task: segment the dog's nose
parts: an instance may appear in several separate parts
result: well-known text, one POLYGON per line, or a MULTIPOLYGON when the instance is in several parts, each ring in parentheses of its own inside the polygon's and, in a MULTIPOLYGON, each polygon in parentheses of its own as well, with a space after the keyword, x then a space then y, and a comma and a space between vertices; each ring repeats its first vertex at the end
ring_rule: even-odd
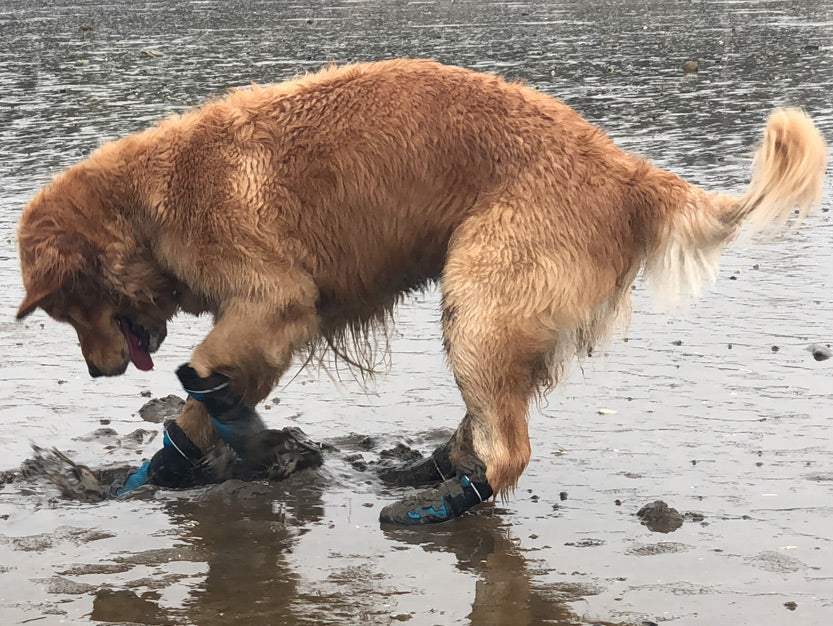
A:
POLYGON ((95 378, 98 377, 103 376, 104 373, 98 368, 94 365, 92 364, 88 364, 88 371, 91 377, 95 378))

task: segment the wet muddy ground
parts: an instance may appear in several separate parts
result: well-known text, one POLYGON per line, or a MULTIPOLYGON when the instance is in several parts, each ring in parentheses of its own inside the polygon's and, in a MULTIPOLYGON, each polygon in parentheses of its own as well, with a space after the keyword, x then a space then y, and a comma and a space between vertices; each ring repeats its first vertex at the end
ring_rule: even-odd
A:
MULTIPOLYGON (((334 445, 323 466, 275 484, 230 482, 186 491, 151 490, 130 499, 91 504, 67 500, 44 478, 17 478, 0 488, 0 623, 287 624, 397 623, 426 624, 829 624, 833 612, 833 454, 831 362, 813 356, 833 341, 833 255, 829 184, 823 211, 783 238, 737 242, 725 255, 717 282, 699 302, 673 315, 655 314, 645 285, 636 283, 634 320, 628 334, 587 360, 530 417, 534 457, 513 498, 446 525, 425 529, 381 529, 376 520, 382 505, 404 494, 379 482, 372 467, 399 443, 425 454, 443 440, 462 416, 461 402, 442 358, 437 292, 431 291, 402 305, 392 343, 391 370, 365 390, 346 372, 310 367, 289 378, 259 410, 271 427, 299 426, 313 439, 334 445)), ((160 426, 138 415, 148 398, 180 393, 173 373, 208 329, 207 320, 177 319, 151 373, 133 371, 118 379, 88 379, 72 331, 38 313, 20 324, 12 319, 22 295, 13 234, 21 208, 43 183, 105 140, 141 129, 153 120, 250 81, 273 82, 328 63, 406 56, 428 57, 522 79, 566 101, 628 148, 709 189, 740 193, 747 179, 750 154, 768 110, 782 104, 805 106, 830 141, 833 135, 833 8, 828 1, 760 2, 414 2, 53 2, 8 0, 0 5, 0 281, 6 285, 0 315, 0 471, 14 472, 31 454, 32 442, 100 470, 137 464, 160 446, 160 426), (700 72, 684 76, 682 63, 698 60, 700 72)))

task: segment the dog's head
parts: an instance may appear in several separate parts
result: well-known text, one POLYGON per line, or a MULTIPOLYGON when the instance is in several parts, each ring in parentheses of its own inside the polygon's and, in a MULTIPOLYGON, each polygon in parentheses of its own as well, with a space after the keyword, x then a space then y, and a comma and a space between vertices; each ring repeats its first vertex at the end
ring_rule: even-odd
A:
POLYGON ((153 366, 150 354, 158 349, 166 335, 166 323, 177 310, 176 288, 173 280, 162 272, 153 258, 149 246, 141 244, 120 213, 103 209, 99 198, 89 189, 80 189, 71 176, 64 176, 40 193, 24 210, 18 229, 18 241, 23 281, 27 292, 16 316, 20 320, 39 308, 58 321, 69 323, 75 330, 91 376, 114 376, 123 373, 131 361, 138 369, 147 370, 153 366))

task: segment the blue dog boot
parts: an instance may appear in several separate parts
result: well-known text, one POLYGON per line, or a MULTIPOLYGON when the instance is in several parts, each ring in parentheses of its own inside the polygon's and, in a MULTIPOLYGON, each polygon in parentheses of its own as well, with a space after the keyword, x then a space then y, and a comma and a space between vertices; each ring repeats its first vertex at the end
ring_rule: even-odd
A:
POLYGON ((203 453, 187 436, 174 421, 169 421, 165 426, 162 448, 148 461, 125 477, 113 483, 109 490, 111 496, 122 496, 146 484, 177 488, 190 487, 207 482, 211 482, 211 478, 205 475, 206 471, 201 464, 203 453))
POLYGON ((444 481, 435 487, 423 490, 413 496, 384 507, 380 513, 380 523, 404 525, 420 525, 444 522, 459 516, 468 510, 484 501, 493 495, 493 491, 487 482, 484 464, 474 456, 464 457, 457 467, 457 475, 444 481))
POLYGON ((235 394, 231 388, 229 378, 221 374, 214 373, 207 377, 200 377, 190 365, 186 364, 179 367, 176 373, 189 396, 202 403, 206 408, 219 435, 235 452, 240 458, 246 458, 249 454, 248 445, 255 440, 254 436, 266 430, 266 425, 254 409, 245 404, 240 396, 235 394))

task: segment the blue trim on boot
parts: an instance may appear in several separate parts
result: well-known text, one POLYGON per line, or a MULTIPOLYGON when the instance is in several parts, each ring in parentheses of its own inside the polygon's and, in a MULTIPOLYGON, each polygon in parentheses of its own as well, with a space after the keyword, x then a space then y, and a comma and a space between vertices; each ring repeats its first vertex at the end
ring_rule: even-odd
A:
POLYGON ((439 510, 437 510, 433 507, 420 507, 413 511, 408 511, 407 514, 410 519, 418 520, 430 517, 440 520, 445 520, 450 518, 445 501, 443 503, 439 510))
POLYGON ((236 443, 235 428, 232 424, 223 423, 215 417, 211 417, 211 420, 220 437, 228 444, 234 448, 232 441, 236 443))
POLYGON ((151 461, 147 461, 128 477, 123 487, 115 492, 117 496, 122 496, 148 483, 149 479, 149 473, 151 461))

